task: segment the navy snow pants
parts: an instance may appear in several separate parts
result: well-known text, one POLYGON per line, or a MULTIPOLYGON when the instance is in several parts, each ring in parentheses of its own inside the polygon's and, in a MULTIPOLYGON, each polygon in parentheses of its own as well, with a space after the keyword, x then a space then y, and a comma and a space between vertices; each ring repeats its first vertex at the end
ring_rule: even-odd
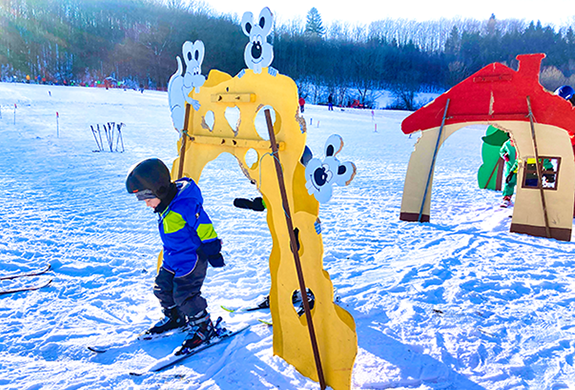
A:
POLYGON ((174 274, 161 266, 155 280, 155 284, 153 290, 155 296, 159 299, 160 303, 163 308, 170 308, 177 306, 181 314, 191 317, 207 308, 207 302, 201 295, 201 289, 206 275, 207 265, 207 259, 198 256, 196 267, 189 274, 176 278, 174 274))

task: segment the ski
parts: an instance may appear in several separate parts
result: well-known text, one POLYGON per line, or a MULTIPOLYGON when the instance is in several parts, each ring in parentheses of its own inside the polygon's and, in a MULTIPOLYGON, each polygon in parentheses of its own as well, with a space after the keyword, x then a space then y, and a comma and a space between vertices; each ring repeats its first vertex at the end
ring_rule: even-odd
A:
MULTIPOLYGON (((269 296, 265 296, 267 297, 262 302, 255 306, 244 307, 236 308, 236 309, 225 307, 227 306, 220 305, 221 308, 226 311, 232 313, 250 312, 265 309, 269 309, 270 306, 269 301, 269 296)), ((292 303, 295 305, 300 305, 303 311, 303 307, 301 295, 296 289, 292 296, 292 303)), ((313 308, 313 303, 314 297, 309 288, 307 292, 308 296, 308 300, 313 308)))
POLYGON ((53 279, 51 279, 46 282, 42 284, 35 285, 18 288, 2 290, 0 290, 0 295, 12 294, 13 293, 28 291, 32 291, 40 289, 47 286, 51 283, 53 279))
POLYGON ((226 307, 222 305, 220 305, 221 308, 226 311, 232 313, 248 312, 260 310, 265 309, 269 309, 269 302, 267 297, 266 300, 258 305, 257 306, 249 307, 243 307, 237 308, 235 309, 226 307))
POLYGON ((104 353, 112 349, 125 347, 142 341, 153 341, 165 338, 186 332, 191 328, 187 325, 183 327, 175 329, 159 334, 149 334, 145 332, 138 334, 135 338, 131 339, 108 344, 104 345, 100 345, 88 346, 87 349, 93 352, 98 353, 104 353))
POLYGON ((51 269, 51 265, 49 264, 43 268, 35 271, 19 273, 17 274, 4 276, 0 276, 0 281, 5 280, 10 280, 18 278, 36 276, 41 275, 47 272, 51 269))
POLYGON ((146 368, 142 371, 138 372, 130 372, 129 374, 133 376, 141 376, 147 373, 159 372, 188 358, 196 354, 238 334, 249 328, 250 324, 234 331, 223 328, 217 329, 217 334, 202 344, 191 350, 185 353, 182 353, 177 355, 176 352, 180 347, 176 348, 171 354, 157 361, 146 368))

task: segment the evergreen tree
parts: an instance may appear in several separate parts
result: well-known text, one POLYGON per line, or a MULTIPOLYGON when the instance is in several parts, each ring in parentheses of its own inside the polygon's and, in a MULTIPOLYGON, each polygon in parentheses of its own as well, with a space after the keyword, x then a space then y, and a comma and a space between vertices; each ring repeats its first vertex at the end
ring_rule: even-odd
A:
POLYGON ((449 36, 445 42, 445 54, 454 58, 458 58, 461 48, 461 40, 457 26, 453 26, 449 36))
POLYGON ((319 37, 323 37, 325 33, 325 29, 322 22, 321 16, 318 10, 314 7, 310 9, 307 15, 307 18, 305 32, 308 35, 319 37))

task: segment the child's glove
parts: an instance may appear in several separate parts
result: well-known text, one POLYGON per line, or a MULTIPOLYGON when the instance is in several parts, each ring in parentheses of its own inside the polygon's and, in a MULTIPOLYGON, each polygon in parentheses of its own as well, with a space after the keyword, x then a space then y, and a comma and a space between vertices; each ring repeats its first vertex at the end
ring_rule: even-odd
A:
POLYGON ((211 241, 205 242, 201 244, 197 251, 199 257, 203 257, 209 262, 212 267, 222 267, 225 265, 223 257, 221 253, 221 239, 216 239, 211 241))
POLYGON ((506 152, 503 156, 503 158, 505 162, 509 162, 510 159, 508 154, 506 152))
POLYGON ((250 209, 256 211, 264 211, 266 208, 262 198, 258 197, 251 200, 250 199, 238 198, 234 199, 233 203, 235 207, 246 209, 250 209))

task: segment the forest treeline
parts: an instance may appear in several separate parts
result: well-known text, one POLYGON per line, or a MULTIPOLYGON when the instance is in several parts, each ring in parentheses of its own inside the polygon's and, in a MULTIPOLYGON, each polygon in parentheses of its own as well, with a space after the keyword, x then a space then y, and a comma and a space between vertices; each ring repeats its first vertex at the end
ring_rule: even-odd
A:
MULTIPOLYGON (((497 20, 494 14, 488 20, 450 19, 422 22, 400 19, 385 19, 366 25, 337 22, 323 26, 320 11, 313 9, 301 11, 304 19, 276 25, 268 39, 274 45, 274 61, 272 66, 295 80, 300 90, 311 102, 322 103, 331 92, 339 104, 353 98, 369 106, 377 90, 390 90, 396 94, 398 107, 413 109, 415 93, 421 91, 438 91, 448 89, 490 62, 501 62, 515 68, 517 54, 543 52, 548 54, 543 63, 542 84, 550 90, 564 84, 575 84, 575 21, 559 28, 525 20, 497 20)), ((2 80, 44 79, 48 82, 87 83, 108 77, 131 86, 143 85, 147 88, 165 89, 168 81, 177 68, 175 57, 180 54, 183 41, 201 39, 207 48, 202 68, 204 75, 213 68, 234 75, 244 68, 243 51, 248 39, 240 27, 240 15, 218 15, 202 2, 186 3, 182 0, 0 0, 0 63, 2 80)))

